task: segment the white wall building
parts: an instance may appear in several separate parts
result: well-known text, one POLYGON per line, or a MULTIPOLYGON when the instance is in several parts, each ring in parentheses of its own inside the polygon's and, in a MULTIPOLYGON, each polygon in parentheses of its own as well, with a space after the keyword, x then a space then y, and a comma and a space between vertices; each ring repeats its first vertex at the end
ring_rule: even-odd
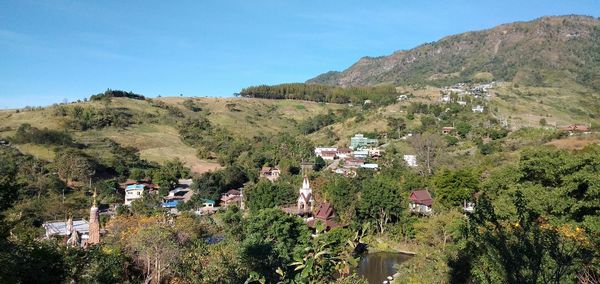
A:
POLYGON ((145 186, 141 184, 131 184, 133 185, 128 185, 125 190, 125 200, 124 205, 130 206, 133 201, 142 198, 144 193, 145 186))
POLYGON ((417 159, 416 155, 404 155, 403 158, 406 162, 408 166, 412 167, 416 167, 417 165, 417 159))

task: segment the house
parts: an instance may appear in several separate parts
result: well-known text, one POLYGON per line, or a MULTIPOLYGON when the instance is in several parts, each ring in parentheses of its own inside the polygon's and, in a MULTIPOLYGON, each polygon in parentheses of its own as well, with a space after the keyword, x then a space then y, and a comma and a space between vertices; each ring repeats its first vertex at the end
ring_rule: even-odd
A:
POLYGON ((281 170, 277 167, 263 167, 260 172, 260 177, 265 178, 273 182, 274 181, 278 179, 281 173, 281 170))
POLYGON ((430 215, 432 212, 432 204, 433 200, 428 190, 426 189, 415 190, 411 191, 409 198, 409 211, 412 213, 426 215, 430 215))
POLYGON ((355 177, 357 175, 356 171, 350 169, 340 168, 336 168, 334 172, 338 174, 341 174, 345 176, 346 177, 355 177))
POLYGON ((416 155, 403 155, 403 158, 409 167, 417 167, 417 159, 416 155))
POLYGON ((467 102, 465 101, 459 100, 461 101, 457 101, 458 104, 462 106, 466 106, 467 104, 467 102))
POLYGON ((89 234, 89 225, 88 221, 84 219, 77 220, 73 220, 70 218, 66 221, 52 221, 43 223, 42 226, 46 231, 45 238, 50 238, 54 236, 59 236, 63 237, 66 236, 70 236, 73 230, 78 232, 81 234, 89 234))
POLYGON ((483 113, 484 111, 484 107, 480 105, 476 105, 475 107, 472 107, 472 112, 477 113, 483 113))
POLYGON ((130 184, 132 185, 127 185, 125 189, 125 200, 124 205, 129 206, 130 206, 133 201, 142 198, 144 193, 144 190, 149 188, 146 185, 142 184, 130 184))
POLYGON ((317 156, 321 156, 321 153, 324 151, 334 151, 334 152, 338 151, 338 148, 336 147, 316 147, 314 151, 316 157, 317 156))
POLYGON ((357 150, 352 152, 352 156, 355 158, 364 159, 368 157, 369 155, 369 150, 357 150))
POLYGON ((167 208, 176 208, 178 204, 184 203, 190 200, 194 193, 190 187, 193 181, 190 179, 182 179, 178 181, 178 186, 174 189, 170 191, 168 195, 163 198, 163 202, 160 207, 167 208))
POLYGON ((441 101, 447 103, 451 101, 451 99, 449 95, 444 95, 443 97, 442 95, 441 101))
POLYGON ((344 160, 344 167, 347 168, 358 168, 364 164, 366 162, 362 159, 354 158, 349 158, 344 160))
POLYGON ((214 200, 206 199, 205 199, 203 203, 203 206, 206 208, 214 208, 216 203, 214 200))
POLYGON ((203 207, 199 208, 195 211, 195 214, 199 215, 203 215, 212 214, 219 210, 219 207, 215 207, 216 202, 213 200, 208 199, 204 199, 203 202, 203 207))
POLYGON ((580 133, 588 133, 590 130, 588 126, 583 124, 573 124, 566 126, 562 127, 562 130, 571 133, 569 134, 580 133))
POLYGON ((338 149, 337 150, 337 157, 341 159, 344 159, 350 157, 352 154, 352 150, 349 148, 340 148, 338 149))
POLYGON ((357 134, 353 137, 351 137, 350 148, 354 150, 364 148, 371 146, 377 146, 378 144, 378 139, 374 139, 365 137, 363 134, 357 134))
POLYGON ((226 207, 231 205, 235 205, 239 207, 241 206, 241 204, 242 194, 240 190, 232 189, 222 195, 220 199, 220 205, 226 207))
POLYGON ((322 151, 320 155, 319 156, 325 160, 335 160, 335 159, 337 156, 337 151, 322 151))
POLYGON ((0 139, 0 146, 9 146, 10 144, 10 142, 6 140, 0 139))
POLYGON ((381 153, 382 151, 378 148, 370 148, 368 151, 370 157, 376 159, 380 157, 381 157, 381 153))
POLYGON ((378 165, 379 164, 371 163, 366 163, 360 166, 360 168, 362 168, 376 170, 379 168, 378 165))
POLYGON ((335 217, 335 212, 332 205, 329 203, 324 203, 319 206, 316 214, 311 218, 307 219, 307 225, 311 228, 315 229, 318 223, 322 223, 326 232, 334 228, 343 227, 332 219, 335 217))
POLYGON ((128 179, 123 183, 119 184, 122 189, 126 189, 128 187, 126 186, 135 185, 144 185, 147 189, 151 190, 155 190, 160 188, 161 187, 156 184, 153 184, 150 179, 146 178, 140 180, 128 179))
POLYGON ((447 135, 453 132, 454 128, 455 127, 443 127, 442 130, 442 134, 447 135))
POLYGON ((61 237, 66 239, 66 245, 71 246, 86 247, 90 244, 96 244, 100 242, 100 231, 98 207, 96 200, 96 193, 94 192, 92 207, 90 209, 89 221, 85 220, 86 219, 74 220, 70 216, 67 221, 52 221, 43 223, 42 226, 45 230, 45 238, 49 239, 53 237, 61 237))

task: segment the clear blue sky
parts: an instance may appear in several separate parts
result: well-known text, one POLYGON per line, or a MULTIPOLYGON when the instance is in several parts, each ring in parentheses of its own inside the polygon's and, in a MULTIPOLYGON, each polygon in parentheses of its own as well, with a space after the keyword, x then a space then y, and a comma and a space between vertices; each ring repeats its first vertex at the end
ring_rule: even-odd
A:
POLYGON ((248 85, 301 82, 329 70, 343 70, 362 56, 376 56, 389 54, 396 50, 412 48, 422 43, 434 41, 446 35, 492 27, 502 23, 529 20, 545 15, 582 14, 600 17, 600 0, 528 0, 462 1, 458 0, 430 1, 273 1, 107 1, 60 1, 2 0, 0 4, 0 109, 33 105, 43 105, 86 97, 109 88, 133 91, 148 96, 229 96, 248 85))

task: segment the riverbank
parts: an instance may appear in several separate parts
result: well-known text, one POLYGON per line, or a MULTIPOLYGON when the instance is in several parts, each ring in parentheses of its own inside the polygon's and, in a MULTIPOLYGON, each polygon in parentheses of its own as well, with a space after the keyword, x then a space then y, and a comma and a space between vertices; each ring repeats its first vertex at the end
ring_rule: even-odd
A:
POLYGON ((413 256, 417 254, 416 253, 418 246, 413 244, 405 243, 399 243, 391 240, 386 237, 368 237, 365 241, 369 253, 384 252, 391 252, 400 253, 413 256))

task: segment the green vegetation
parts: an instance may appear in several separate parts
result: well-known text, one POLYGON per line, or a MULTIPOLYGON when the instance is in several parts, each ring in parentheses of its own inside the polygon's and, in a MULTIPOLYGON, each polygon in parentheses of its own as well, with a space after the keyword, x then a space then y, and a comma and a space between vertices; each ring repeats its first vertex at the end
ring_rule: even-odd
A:
POLYGON ((115 90, 107 89, 105 92, 94 95, 90 97, 91 102, 92 101, 96 101, 109 99, 114 98, 120 98, 118 97, 125 98, 141 100, 145 100, 145 97, 141 95, 133 93, 134 92, 127 92, 119 90, 115 90))
POLYGON ((396 91, 393 86, 359 87, 344 88, 313 84, 293 83, 295 84, 283 84, 271 86, 263 85, 244 88, 240 91, 239 95, 243 97, 254 98, 281 99, 289 99, 336 103, 351 103, 361 105, 368 99, 377 105, 387 105, 396 101, 396 91))
MULTIPOLYGON (((0 136, 13 144, 0 146, 0 282, 7 283, 365 283, 353 272, 362 249, 416 252, 414 256, 401 264, 397 283, 590 283, 600 280, 600 189, 600 137, 594 133, 569 135, 557 127, 573 123, 589 124, 595 132, 600 106, 594 83, 598 29, 587 27, 598 19, 565 17, 511 25, 501 40, 495 30, 451 37, 393 57, 416 56, 410 65, 397 64, 391 73, 374 72, 390 58, 364 58, 356 83, 373 86, 337 87, 313 84, 287 84, 246 88, 239 93, 243 98, 167 98, 147 99, 135 93, 109 90, 88 101, 15 111, 0 111, 0 136), (113 216, 101 215, 101 227, 107 230, 100 243, 84 249, 65 247, 61 239, 43 240, 43 222, 88 216, 94 190, 102 206, 114 205, 113 216), (366 159, 379 165, 379 170, 356 169, 356 176, 348 177, 329 171, 330 162, 314 156, 315 145, 347 147, 349 138, 358 132, 380 140, 383 157, 366 159), (285 213, 280 207, 294 208, 304 174, 310 181, 317 204, 330 203, 336 211, 331 221, 344 226, 328 230, 320 219, 310 229, 301 217, 285 213), (487 97, 465 96, 451 95, 451 102, 439 103, 442 89, 422 86, 493 80, 511 81, 493 88, 487 97), (175 216, 159 204, 181 178, 193 178, 193 198, 177 207, 181 214, 175 216), (116 188, 127 179, 150 179, 161 188, 145 195, 128 207, 122 206, 123 194, 116 188), (209 199, 217 201, 229 190, 243 188, 246 211, 232 205, 211 214, 191 214, 209 199), (426 217, 408 211, 409 197, 414 189, 427 189, 433 197, 432 213, 426 217), (567 44, 580 65, 548 60, 541 47, 563 53, 567 44), (531 34, 543 30, 544 45, 523 42, 518 46, 508 45, 511 38, 531 34), (264 166, 281 168, 281 177, 272 182, 258 176, 264 166), (581 30, 581 40, 553 40, 563 34, 563 25, 581 30), (418 165, 409 168, 403 155, 416 155, 418 165), (474 105, 486 106, 483 114, 470 111, 474 105), (462 210, 466 202, 475 205, 472 214, 462 210), (415 86, 391 86, 401 81, 415 86), (499 44, 492 59, 487 56, 499 44), (443 127, 455 127, 443 134, 443 127), (409 94, 399 102, 400 94, 409 94)), ((346 72, 330 73, 318 79, 336 86, 346 72)))

